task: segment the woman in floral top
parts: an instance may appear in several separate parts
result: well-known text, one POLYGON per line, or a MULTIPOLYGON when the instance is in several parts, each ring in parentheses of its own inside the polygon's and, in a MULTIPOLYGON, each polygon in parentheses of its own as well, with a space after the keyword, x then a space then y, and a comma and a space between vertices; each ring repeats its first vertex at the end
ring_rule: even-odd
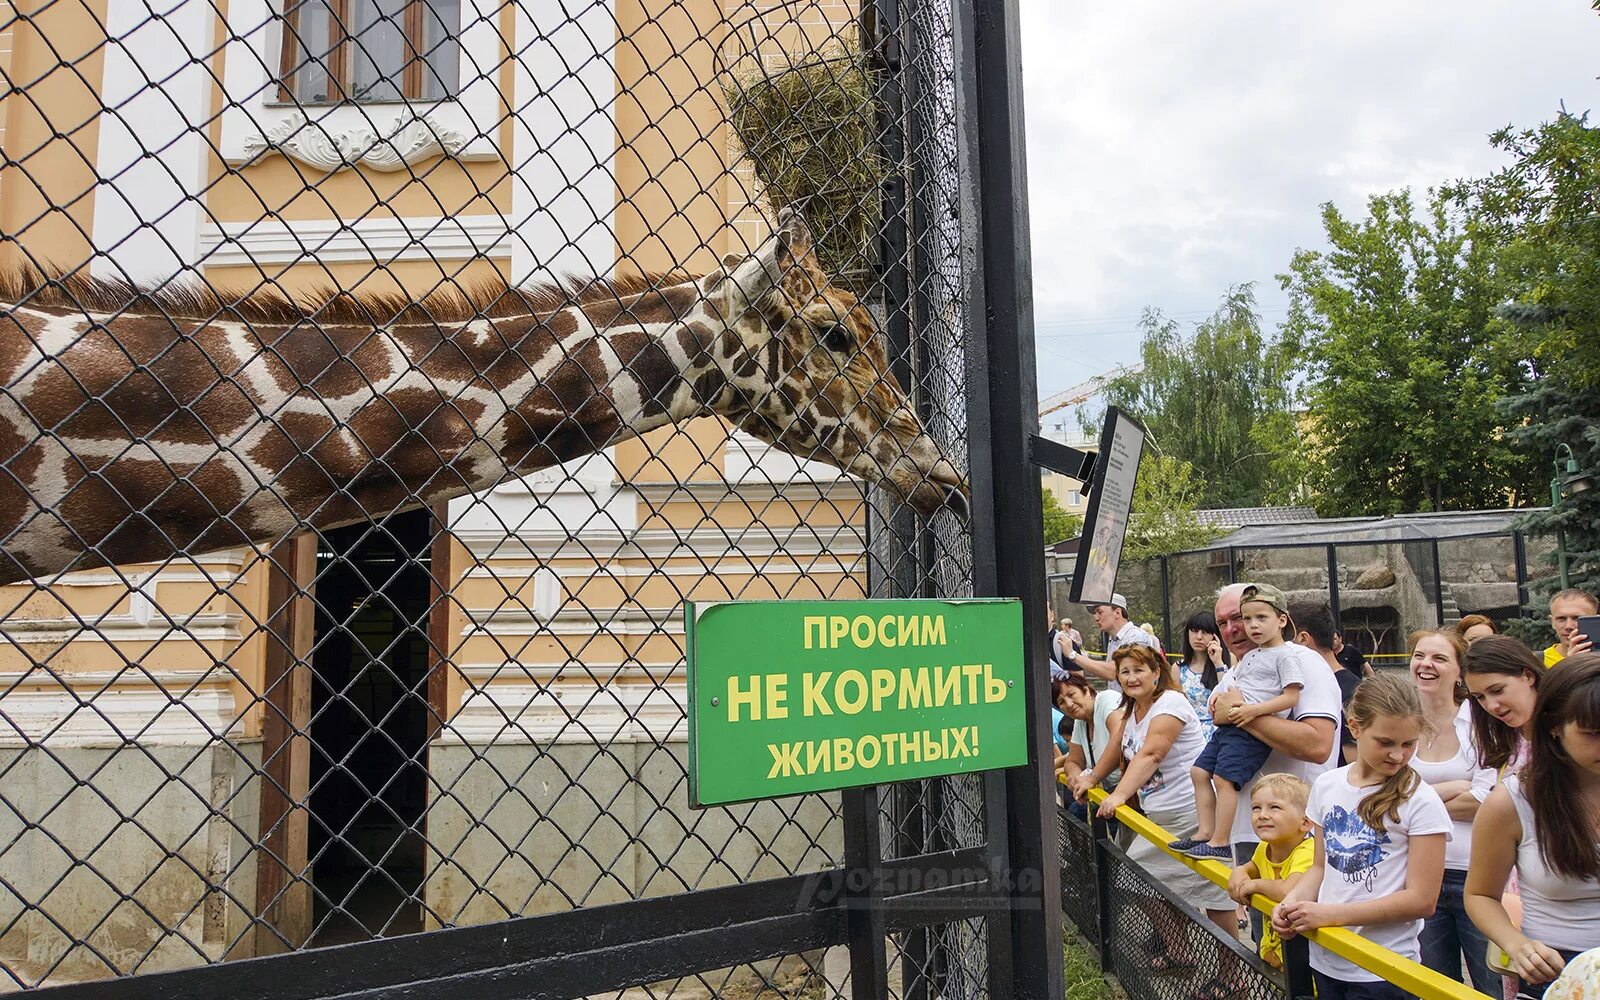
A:
POLYGON ((1183 659, 1177 669, 1177 678, 1181 688, 1199 716, 1207 741, 1211 737, 1214 726, 1208 707, 1212 692, 1231 665, 1231 656, 1222 641, 1215 617, 1210 611, 1200 611, 1190 618, 1185 626, 1183 659))

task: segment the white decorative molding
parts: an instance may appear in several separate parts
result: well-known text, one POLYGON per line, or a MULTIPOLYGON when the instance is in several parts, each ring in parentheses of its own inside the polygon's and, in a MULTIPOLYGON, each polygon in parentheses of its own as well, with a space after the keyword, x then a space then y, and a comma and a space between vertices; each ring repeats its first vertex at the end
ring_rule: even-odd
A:
MULTIPOLYGON (((247 577, 240 571, 244 568, 247 549, 235 547, 195 556, 180 556, 152 568, 129 567, 93 569, 60 573, 37 581, 40 587, 55 589, 62 587, 116 587, 132 590, 144 590, 159 583, 212 583, 220 590, 246 581, 247 577)), ((264 558, 251 552, 252 561, 264 558)))
POLYGON ((489 608, 464 608, 463 612, 467 620, 459 634, 464 638, 485 635, 520 637, 540 635, 595 636, 649 636, 653 635, 682 636, 684 632, 681 608, 636 609, 631 607, 612 609, 569 607, 558 611, 552 616, 543 616, 521 604, 507 604, 489 608))
POLYGON ((167 617, 158 610, 159 620, 154 623, 140 621, 137 614, 112 614, 81 618, 9 618, 0 623, 0 645, 23 645, 46 644, 59 646, 71 642, 85 642, 147 645, 170 641, 236 643, 243 639, 238 626, 244 616, 237 614, 197 614, 172 618, 170 624, 161 624, 167 617))
POLYGON ((524 665, 509 661, 504 663, 461 664, 457 667, 470 685, 459 711, 442 727, 435 742, 452 745, 587 744, 682 741, 687 738, 685 681, 680 662, 645 665, 554 664, 524 665))
POLYGON ((703 568, 718 565, 722 559, 735 558, 741 563, 774 557, 811 558, 828 555, 843 560, 860 558, 865 550, 865 527, 847 524, 822 528, 808 526, 780 527, 753 525, 737 529, 709 527, 690 530, 654 529, 624 532, 609 529, 590 531, 578 539, 559 531, 518 531, 504 527, 452 527, 452 534, 476 560, 533 560, 541 562, 562 558, 609 562, 619 559, 692 559, 703 568))
MULTIPOLYGON (((775 554, 758 562, 743 556, 742 551, 715 558, 715 576, 770 576, 844 574, 860 571, 850 563, 859 560, 861 551, 833 554, 833 565, 827 565, 828 553, 805 559, 785 559, 784 554, 775 554)), ((704 578, 713 575, 697 555, 679 564, 621 565, 608 560, 604 566, 558 567, 559 579, 572 581, 579 586, 591 579, 615 579, 667 577, 704 578)), ((520 581, 546 570, 542 566, 524 563, 510 563, 497 559, 492 561, 474 562, 461 576, 465 579, 491 579, 505 581, 520 581)))
POLYGON ((270 220, 205 225, 200 236, 202 261, 208 266, 232 266, 252 264, 289 264, 311 259, 326 263, 353 262, 383 264, 412 259, 457 260, 480 258, 508 258, 511 236, 503 219, 495 214, 452 217, 373 218, 352 222, 332 218, 289 222, 270 220))
POLYGON ((230 730, 239 725, 228 671, 218 668, 198 671, 60 672, 38 669, 0 674, 0 747, 48 746, 103 747, 178 745, 201 746, 230 736, 230 730))
POLYGON ((768 484, 809 483, 825 487, 843 479, 859 482, 835 466, 827 463, 799 458, 743 431, 733 430, 725 445, 725 477, 728 482, 740 484, 741 490, 749 484, 768 484))
MULTIPOLYGON (((422 126, 439 138, 450 132, 464 140, 454 151, 443 144, 431 153, 418 152, 417 157, 443 152, 465 160, 501 158, 497 137, 502 123, 499 69, 507 59, 498 22, 502 5, 496 0, 465 0, 460 4, 458 89, 455 98, 437 101, 395 102, 309 106, 273 103, 278 88, 270 68, 280 65, 283 0, 230 0, 226 7, 227 39, 224 48, 223 80, 226 103, 222 113, 221 155, 230 164, 248 163, 263 152, 271 137, 286 138, 284 128, 296 119, 315 126, 321 140, 354 135, 362 129, 385 135, 422 126)), ((403 161, 386 168, 363 160, 361 165, 398 170, 403 161)))
POLYGON ((445 123, 440 115, 396 115, 382 131, 374 127, 370 120, 333 131, 322 121, 310 122, 303 113, 295 112, 265 132, 246 136, 243 147, 244 163, 248 164, 262 156, 280 153, 327 172, 362 166, 385 172, 392 172, 437 155, 456 156, 468 146, 469 138, 445 123))
POLYGON ((611 488, 620 484, 615 457, 616 446, 609 446, 597 452, 570 462, 561 463, 520 476, 509 477, 491 489, 495 494, 542 495, 580 491, 591 494, 610 492, 611 488))

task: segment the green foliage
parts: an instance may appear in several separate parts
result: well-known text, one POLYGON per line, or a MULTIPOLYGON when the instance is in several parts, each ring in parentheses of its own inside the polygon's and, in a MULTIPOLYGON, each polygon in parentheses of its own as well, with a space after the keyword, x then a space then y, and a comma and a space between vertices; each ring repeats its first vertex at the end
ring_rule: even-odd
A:
MULTIPOLYGON (((1202 507, 1247 506, 1287 501, 1298 485, 1300 447, 1289 405, 1287 360, 1262 329, 1252 285, 1231 287, 1214 314, 1186 337, 1175 322, 1148 308, 1142 318, 1141 371, 1117 378, 1107 385, 1102 398, 1136 416, 1145 424, 1158 451, 1207 472, 1195 504, 1202 507)), ((1096 433, 1103 418, 1088 412, 1079 418, 1086 433, 1096 433)))
POLYGON ((1497 235, 1462 191, 1432 191, 1420 211, 1406 191, 1371 197, 1366 219, 1348 220, 1330 203, 1322 210, 1329 250, 1297 252, 1280 282, 1291 296, 1283 346, 1300 358, 1310 441, 1309 476, 1314 502, 1322 515, 1353 515, 1505 507, 1530 502, 1533 464, 1506 434, 1508 420, 1497 401, 1525 389, 1529 373, 1495 308, 1506 292, 1496 266, 1497 235))
POLYGON ((1220 529, 1202 522, 1196 513, 1196 504, 1206 491, 1205 480, 1188 461, 1147 451, 1142 456, 1134 490, 1133 509, 1121 556, 1123 563, 1198 548, 1222 533, 1220 529))
POLYGON ((1049 488, 1041 486, 1044 516, 1043 517, 1043 536, 1046 545, 1072 538, 1081 534, 1083 526, 1082 518, 1063 509, 1049 488))
POLYGON ((774 69, 758 58, 749 58, 747 68, 733 72, 733 84, 725 89, 730 124, 749 158, 770 206, 800 206, 815 237, 815 251, 825 272, 858 289, 870 281, 881 212, 879 190, 886 168, 874 151, 872 80, 850 38, 840 38, 788 65, 774 69))
POLYGON ((1126 994, 1102 973, 1094 950, 1068 928, 1064 942, 1064 980, 1066 1000, 1126 1000, 1126 994))
MULTIPOLYGON (((1534 130, 1496 132, 1492 143, 1514 156, 1514 163, 1474 187, 1502 243, 1502 270, 1513 300, 1499 310, 1513 331, 1533 379, 1523 392, 1509 395, 1501 404, 1509 425, 1508 438, 1535 457, 1539 485, 1567 472, 1553 463, 1558 445, 1570 446, 1580 472, 1600 478, 1600 129, 1588 126, 1587 117, 1564 114, 1534 130)), ((1550 510, 1530 512, 1520 526, 1531 532, 1564 532, 1571 584, 1593 588, 1600 584, 1600 488, 1577 496, 1559 495, 1550 510)), ((1559 581, 1554 575, 1531 581, 1529 612, 1541 619, 1559 581)))

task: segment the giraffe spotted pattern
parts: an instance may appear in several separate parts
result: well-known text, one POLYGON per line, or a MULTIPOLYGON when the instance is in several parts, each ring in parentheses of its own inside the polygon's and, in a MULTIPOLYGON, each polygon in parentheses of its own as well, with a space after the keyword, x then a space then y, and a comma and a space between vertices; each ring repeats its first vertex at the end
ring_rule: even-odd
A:
POLYGON ((24 273, 0 279, 0 584, 108 564, 148 561, 246 543, 270 545, 305 527, 329 528, 435 503, 589 453, 665 424, 715 412, 799 458, 824 460, 892 491, 927 516, 944 506, 966 510, 963 478, 923 430, 894 378, 869 314, 850 293, 831 284, 811 253, 809 233, 798 214, 785 210, 775 233, 754 253, 703 277, 636 279, 530 291, 500 288, 413 304, 396 298, 336 295, 309 306, 262 295, 230 300, 202 290, 145 291, 87 279, 46 280, 24 273))

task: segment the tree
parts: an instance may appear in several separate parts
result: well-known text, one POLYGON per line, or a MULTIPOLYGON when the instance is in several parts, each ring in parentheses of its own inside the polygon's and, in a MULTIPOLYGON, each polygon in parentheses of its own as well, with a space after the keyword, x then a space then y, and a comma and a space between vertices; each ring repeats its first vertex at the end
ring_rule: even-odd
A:
POLYGON ((1130 561, 1198 548, 1219 535, 1221 530, 1202 521, 1196 513, 1196 503, 1207 492, 1204 479, 1189 462, 1147 450, 1142 456, 1135 484, 1132 512, 1122 551, 1122 561, 1130 561))
POLYGON ((1315 507, 1324 515, 1378 514, 1525 505, 1533 500, 1530 457, 1508 436, 1509 420, 1497 403, 1525 389, 1528 372, 1504 321, 1494 314, 1506 288, 1496 268, 1499 245, 1496 232, 1481 219, 1473 199, 1459 190, 1430 190, 1426 207, 1420 213, 1407 190, 1371 197, 1366 219, 1351 222, 1329 203, 1321 210, 1329 250, 1297 252, 1279 283, 1291 294, 1282 347, 1299 357, 1307 412, 1309 476, 1315 507))
MULTIPOLYGON (((1201 472, 1202 491, 1193 500, 1202 507, 1245 506, 1288 501, 1298 485, 1298 469, 1292 457, 1299 452, 1294 415, 1290 412, 1286 361, 1271 337, 1263 333, 1252 284, 1230 288, 1215 313, 1185 338, 1176 323, 1150 308, 1142 316, 1141 371, 1114 379, 1102 392, 1104 400, 1131 413, 1145 424, 1157 451, 1201 472)), ((1102 419, 1099 414, 1084 414, 1079 419, 1086 433, 1095 433, 1102 419)))
MULTIPOLYGON (((1570 447, 1580 472, 1600 478, 1600 130, 1563 111, 1556 119, 1532 130, 1497 132, 1490 140, 1515 158, 1508 167, 1475 186, 1489 222, 1497 227, 1502 246, 1501 269, 1513 300, 1499 309, 1517 338, 1530 379, 1525 391, 1502 400, 1510 439, 1534 456, 1538 486, 1566 469, 1553 467, 1554 453, 1562 443, 1570 447)), ((1550 534, 1564 532, 1571 584, 1592 589, 1600 585, 1600 488, 1574 496, 1561 495, 1550 509, 1530 512, 1518 525, 1525 531, 1550 534)), ((1531 582, 1529 610, 1541 620, 1559 580, 1552 575, 1531 582)))
POLYGON ((1044 543, 1047 545, 1081 535, 1083 524, 1082 518, 1063 509, 1050 489, 1046 487, 1041 487, 1043 504, 1043 527, 1044 543))

